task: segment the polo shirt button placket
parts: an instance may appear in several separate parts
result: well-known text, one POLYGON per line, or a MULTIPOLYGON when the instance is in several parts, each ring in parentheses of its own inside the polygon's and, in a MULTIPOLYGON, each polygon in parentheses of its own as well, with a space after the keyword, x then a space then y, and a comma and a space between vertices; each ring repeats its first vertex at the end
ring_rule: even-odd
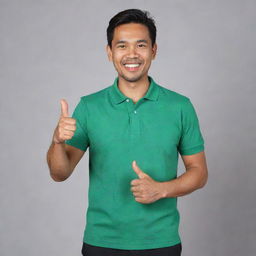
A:
POLYGON ((139 135, 140 131, 139 130, 140 128, 139 124, 140 120, 139 119, 139 115, 137 110, 133 110, 131 114, 132 121, 131 124, 131 131, 132 135, 131 133, 133 147, 136 147, 136 143, 138 143, 139 135))
POLYGON ((138 110, 137 109, 140 103, 137 102, 136 105, 133 103, 131 99, 127 98, 126 100, 127 104, 127 108, 129 115, 130 122, 129 120, 130 128, 131 145, 133 149, 135 145, 138 141, 138 137, 140 132, 139 129, 140 129, 139 122, 138 110))

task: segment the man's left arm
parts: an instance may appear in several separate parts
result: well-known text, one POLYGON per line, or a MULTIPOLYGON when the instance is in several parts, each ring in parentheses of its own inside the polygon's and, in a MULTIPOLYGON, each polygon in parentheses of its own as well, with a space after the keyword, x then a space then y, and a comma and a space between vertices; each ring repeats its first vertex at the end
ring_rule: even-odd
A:
POLYGON ((186 172, 181 175, 175 179, 169 181, 161 182, 161 192, 162 198, 176 197, 183 196, 192 192, 200 188, 204 187, 207 182, 208 178, 208 172, 205 154, 204 151, 191 155, 180 155, 183 161, 186 169, 186 172))

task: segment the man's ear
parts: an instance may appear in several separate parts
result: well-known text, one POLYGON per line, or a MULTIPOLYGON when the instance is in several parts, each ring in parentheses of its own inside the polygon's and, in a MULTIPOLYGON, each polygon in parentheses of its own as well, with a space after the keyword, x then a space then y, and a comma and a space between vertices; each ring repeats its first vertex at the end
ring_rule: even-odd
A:
POLYGON ((109 45, 107 43, 106 47, 106 51, 108 56, 109 61, 112 61, 112 51, 109 45))
POLYGON ((157 45, 156 42, 152 48, 152 55, 153 55, 152 59, 154 60, 156 56, 157 50, 157 45))

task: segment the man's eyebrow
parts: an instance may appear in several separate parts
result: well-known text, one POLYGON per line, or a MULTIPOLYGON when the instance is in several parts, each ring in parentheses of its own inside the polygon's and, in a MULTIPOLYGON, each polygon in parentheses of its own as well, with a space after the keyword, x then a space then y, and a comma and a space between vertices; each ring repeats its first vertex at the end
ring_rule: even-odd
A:
POLYGON ((123 43, 127 42, 123 40, 120 40, 116 42, 116 44, 123 43))
MULTIPOLYGON (((147 43, 148 43, 148 41, 144 39, 137 40, 138 43, 142 42, 147 43)), ((124 43, 128 42, 124 40, 120 40, 115 43, 117 44, 124 43)))
POLYGON ((148 43, 148 41, 144 39, 140 39, 142 40, 137 40, 137 42, 141 42, 148 43))

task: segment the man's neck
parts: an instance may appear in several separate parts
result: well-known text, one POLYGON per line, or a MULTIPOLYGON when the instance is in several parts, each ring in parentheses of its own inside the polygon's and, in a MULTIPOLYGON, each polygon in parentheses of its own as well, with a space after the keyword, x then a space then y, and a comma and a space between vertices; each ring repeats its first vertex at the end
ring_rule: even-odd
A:
POLYGON ((118 87, 121 92, 126 96, 132 99, 134 103, 138 102, 140 98, 142 98, 146 93, 149 87, 150 83, 147 75, 138 81, 134 82, 129 82, 119 76, 118 81, 118 87))

